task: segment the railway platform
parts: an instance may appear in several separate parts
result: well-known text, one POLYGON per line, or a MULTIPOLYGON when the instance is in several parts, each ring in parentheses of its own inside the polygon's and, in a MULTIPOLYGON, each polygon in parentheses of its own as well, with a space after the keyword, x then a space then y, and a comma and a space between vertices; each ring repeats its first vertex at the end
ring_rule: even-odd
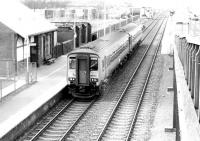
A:
POLYGON ((3 141, 11 141, 17 135, 23 132, 23 130, 37 119, 37 117, 43 113, 55 103, 61 96, 61 94, 57 94, 66 86, 66 65, 62 65, 67 63, 66 62, 66 56, 63 55, 55 60, 55 63, 48 65, 41 66, 37 71, 38 77, 38 81, 32 85, 30 85, 25 89, 20 92, 15 94, 11 94, 6 97, 4 97, 0 103, 0 140, 3 141))
POLYGON ((177 129, 179 136, 178 140, 187 141, 189 140, 194 141, 200 141, 200 127, 197 114, 195 110, 193 102, 184 74, 183 67, 180 60, 178 56, 177 49, 174 41, 175 39, 175 17, 169 17, 168 22, 162 42, 161 55, 164 61, 163 74, 161 79, 161 83, 159 91, 160 95, 158 101, 157 112, 156 110, 153 126, 151 129, 151 141, 155 141, 159 140, 170 141, 177 140, 176 131, 177 129), (177 99, 178 121, 174 121, 175 119, 173 111, 174 109, 174 101, 175 89, 173 89, 173 68, 176 74, 175 79, 176 77, 177 94, 177 99), (173 61, 173 53, 174 54, 174 63, 173 61), (173 66, 173 62, 174 64, 174 69, 173 66))

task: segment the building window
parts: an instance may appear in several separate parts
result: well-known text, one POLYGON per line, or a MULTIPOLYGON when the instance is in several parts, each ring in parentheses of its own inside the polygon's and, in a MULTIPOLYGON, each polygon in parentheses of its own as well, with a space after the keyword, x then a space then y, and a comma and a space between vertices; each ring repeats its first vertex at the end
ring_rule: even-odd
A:
POLYGON ((17 42, 17 50, 16 51, 17 55, 16 53, 17 59, 17 61, 21 61, 26 59, 28 55, 29 58, 30 56, 30 49, 28 45, 26 44, 28 43, 25 43, 23 38, 22 37, 18 37, 17 42))

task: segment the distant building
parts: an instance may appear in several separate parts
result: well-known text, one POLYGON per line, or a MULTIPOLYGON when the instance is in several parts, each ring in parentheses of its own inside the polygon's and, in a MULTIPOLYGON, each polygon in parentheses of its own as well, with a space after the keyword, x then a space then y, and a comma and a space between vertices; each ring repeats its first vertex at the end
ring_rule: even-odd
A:
POLYGON ((52 48, 56 45, 57 41, 57 28, 46 20, 38 15, 28 8, 19 2, 7 0, 0 2, 0 51, 1 49, 0 56, 0 61, 5 60, 13 60, 17 62, 26 60, 28 56, 30 62, 36 62, 38 66, 42 65, 48 59, 52 58, 52 48))

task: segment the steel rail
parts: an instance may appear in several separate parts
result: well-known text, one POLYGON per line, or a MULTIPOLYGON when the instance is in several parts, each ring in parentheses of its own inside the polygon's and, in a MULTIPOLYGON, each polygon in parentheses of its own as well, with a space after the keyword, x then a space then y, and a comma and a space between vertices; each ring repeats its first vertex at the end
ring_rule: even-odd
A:
MULTIPOLYGON (((57 118, 71 105, 72 105, 72 104, 75 100, 76 99, 72 99, 65 107, 61 109, 61 111, 52 118, 52 120, 47 123, 34 137, 32 137, 30 141, 34 141, 38 139, 40 136, 41 138, 42 133, 44 133, 46 129, 48 129, 57 118)), ((84 109, 84 111, 77 119, 69 128, 59 140, 59 141, 63 141, 69 133, 77 124, 80 120, 90 108, 96 101, 97 99, 96 97, 95 100, 94 98, 88 106, 87 107, 85 111, 84 109)))
POLYGON ((111 113, 106 123, 103 128, 103 129, 97 139, 99 141, 100 141, 103 136, 104 132, 106 131, 107 127, 112 119, 116 111, 124 96, 128 89, 128 88, 132 81, 136 73, 139 69, 139 68, 141 65, 145 57, 153 42, 155 38, 156 37, 159 30, 162 24, 161 24, 158 30, 150 43, 147 48, 142 58, 137 66, 135 71, 133 73, 128 82, 128 83, 122 93, 119 99, 114 107, 114 108, 111 113))
POLYGON ((146 26, 143 32, 147 30, 156 20, 160 20, 157 18, 160 18, 158 17, 162 15, 159 15, 154 19, 153 20, 147 27, 146 26))
MULTIPOLYGON (((138 102, 136 110, 132 120, 131 125, 129 129, 128 135, 127 136, 126 141, 129 141, 131 137, 131 134, 133 130, 135 124, 137 120, 137 117, 139 113, 140 109, 143 99, 143 98, 145 94, 148 83, 150 79, 150 78, 153 68, 158 52, 160 45, 164 34, 165 28, 162 32, 162 35, 157 46, 156 51, 154 55, 153 60, 150 67, 145 83, 143 88, 142 93, 140 96, 139 102, 138 102)), ((166 24, 165 22, 165 26, 166 28, 166 24)))
MULTIPOLYGON (((148 26, 149 29, 151 25, 153 25, 153 26, 150 30, 143 38, 141 41, 142 43, 151 32, 154 28, 159 20, 154 20, 150 26, 148 26), (152 24, 154 23, 155 21, 155 25, 152 24)), ((145 29, 145 31, 146 31, 146 30, 145 29)), ((144 32, 144 31, 143 30, 143 32, 144 32)))
POLYGON ((63 107, 58 114, 57 114, 52 118, 53 119, 49 121, 36 135, 32 137, 30 141, 34 141, 38 139, 40 137, 38 136, 42 136, 41 135, 54 121, 68 108, 74 101, 74 99, 73 99, 69 101, 66 106, 63 107))
POLYGON ((87 108, 79 117, 73 124, 74 125, 71 125, 67 131, 65 133, 60 139, 59 141, 64 141, 65 139, 70 133, 81 119, 87 112, 95 102, 96 102, 97 98, 93 99, 92 101, 87 108))

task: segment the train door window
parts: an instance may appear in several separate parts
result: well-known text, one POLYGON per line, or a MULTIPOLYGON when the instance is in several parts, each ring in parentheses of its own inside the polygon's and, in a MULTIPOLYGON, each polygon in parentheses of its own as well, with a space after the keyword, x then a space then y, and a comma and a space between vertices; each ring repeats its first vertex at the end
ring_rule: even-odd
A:
POLYGON ((98 69, 98 58, 94 57, 93 56, 90 60, 90 71, 97 71, 98 69))
POLYGON ((78 80, 79 78, 78 82, 82 84, 83 84, 87 83, 87 59, 78 59, 78 67, 79 69, 78 74, 78 80))
POLYGON ((74 57, 70 57, 69 60, 69 69, 76 69, 76 58, 74 57))
POLYGON ((105 62, 105 56, 104 59, 102 61, 102 68, 104 72, 105 62))

